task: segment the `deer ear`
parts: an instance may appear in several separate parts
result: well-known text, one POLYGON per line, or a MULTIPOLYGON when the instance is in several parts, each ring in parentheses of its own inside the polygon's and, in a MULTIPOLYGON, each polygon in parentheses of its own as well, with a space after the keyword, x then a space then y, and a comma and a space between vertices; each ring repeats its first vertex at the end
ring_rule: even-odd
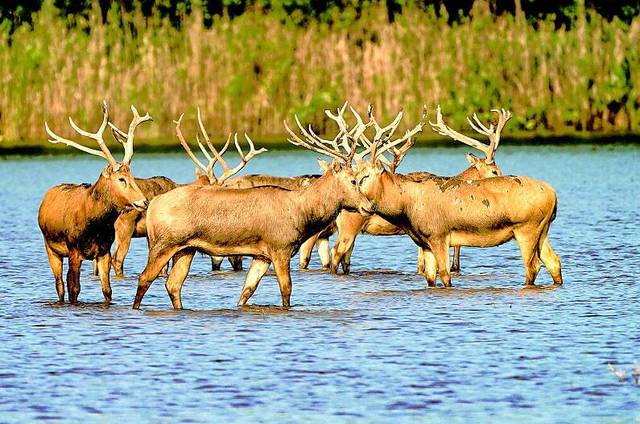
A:
POLYGON ((466 156, 467 159, 470 164, 475 166, 480 160, 479 158, 478 158, 474 155, 470 153, 467 153, 466 156))
POLYGON ((102 172, 102 176, 106 177, 104 178, 109 178, 113 172, 112 166, 111 165, 107 165, 103 170, 102 172))
POLYGON ((320 159, 318 159, 318 163, 323 173, 328 173, 332 168, 332 167, 327 161, 320 159))

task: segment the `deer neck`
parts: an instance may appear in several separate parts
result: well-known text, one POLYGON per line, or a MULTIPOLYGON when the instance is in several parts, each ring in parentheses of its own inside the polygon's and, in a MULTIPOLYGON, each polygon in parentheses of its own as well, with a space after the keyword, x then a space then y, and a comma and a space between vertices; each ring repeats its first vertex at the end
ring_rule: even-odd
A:
POLYGON ((385 170, 381 175, 379 179, 379 189, 375 200, 376 210, 376 214, 392 221, 396 221, 406 213, 406 206, 412 202, 413 194, 409 182, 404 180, 397 176, 385 170))
POLYGON ((329 173, 317 179, 309 186, 299 190, 295 190, 291 192, 301 212, 302 220, 300 228, 305 235, 312 235, 324 229, 336 218, 340 211, 343 203, 342 196, 338 194, 337 182, 335 177, 329 173))
POLYGON ((89 197, 86 208, 88 220, 96 221, 97 220, 111 220, 115 221, 119 213, 118 209, 113 202, 109 181, 101 174, 97 181, 89 189, 89 197))
POLYGON ((454 178, 458 178, 468 180, 475 180, 480 179, 480 175, 476 167, 472 165, 460 173, 455 176, 454 178))

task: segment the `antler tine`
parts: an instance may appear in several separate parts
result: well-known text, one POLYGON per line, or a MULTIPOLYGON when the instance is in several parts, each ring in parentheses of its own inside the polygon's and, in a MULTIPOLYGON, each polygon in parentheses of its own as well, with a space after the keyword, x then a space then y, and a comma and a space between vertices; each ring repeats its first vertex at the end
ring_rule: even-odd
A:
POLYGON ((127 133, 121 130, 117 127, 111 122, 109 120, 108 124, 111 129, 112 133, 112 134, 116 140, 124 146, 126 142, 127 137, 127 133))
POLYGON ((188 155, 191 159, 207 176, 211 183, 215 181, 212 171, 212 165, 210 162, 210 166, 205 166, 195 155, 190 148, 183 135, 181 129, 181 122, 184 115, 185 114, 181 114, 178 120, 174 121, 176 125, 176 134, 182 146, 188 155))
POLYGON ((338 148, 336 142, 339 138, 341 142, 340 144, 347 154, 350 154, 350 147, 348 139, 351 133, 348 129, 348 126, 344 117, 344 113, 348 104, 346 100, 342 107, 337 109, 337 114, 333 115, 329 110, 325 110, 325 114, 331 119, 335 121, 339 127, 340 131, 336 136, 333 143, 334 148, 338 148))
POLYGON ((303 128, 296 114, 294 117, 300 129, 305 136, 306 141, 301 138, 293 131, 289 127, 286 120, 283 120, 286 131, 291 135, 292 139, 287 139, 290 143, 322 154, 338 160, 346 161, 347 157, 338 151, 340 150, 336 147, 332 149, 318 141, 303 128))
POLYGON ((324 146, 317 146, 303 140, 294 132, 290 129, 285 119, 284 124, 286 130, 292 138, 288 138, 287 141, 296 146, 302 147, 306 149, 311 150, 324 155, 340 160, 345 160, 342 155, 324 146))
POLYGON ((52 131, 45 121, 45 129, 47 133, 51 138, 49 141, 54 144, 58 143, 62 143, 93 155, 99 156, 107 160, 114 169, 117 167, 117 162, 114 158, 104 142, 103 135, 109 119, 108 110, 106 101, 103 101, 103 120, 99 128, 95 133, 91 133, 77 126, 71 117, 68 118, 72 128, 81 135, 93 139, 98 143, 100 150, 90 148, 68 139, 59 136, 52 131))
POLYGON ((249 151, 245 156, 241 148, 238 139, 236 132, 234 135, 234 143, 240 157, 241 161, 237 166, 232 169, 228 169, 224 171, 222 175, 218 179, 219 184, 223 183, 230 177, 234 175, 238 172, 254 157, 258 155, 267 151, 267 149, 263 148, 256 150, 253 142, 248 135, 244 132, 244 136, 249 146, 249 151))
POLYGON ((196 133, 196 141, 200 150, 204 154, 208 161, 211 166, 213 162, 214 163, 215 163, 215 159, 211 157, 204 146, 200 140, 198 135, 196 133))
MULTIPOLYGON (((222 167, 224 172, 228 170, 229 168, 226 162, 223 158, 221 153, 217 151, 211 142, 204 126, 201 115, 201 111, 199 107, 197 107, 197 115, 199 128, 208 147, 213 155, 214 160, 211 164, 212 168, 215 162, 218 161, 222 167)), ((225 147, 224 151, 226 151, 226 146, 228 148, 229 138, 225 147)))
POLYGON ((446 125, 443 120, 440 105, 438 105, 436 111, 436 123, 430 122, 429 123, 435 132, 441 135, 449 137, 457 141, 459 141, 483 152, 489 158, 489 146, 477 140, 455 131, 446 125))
POLYGON ((506 110, 503 108, 499 109, 493 109, 490 111, 498 113, 498 122, 495 128, 494 134, 491 140, 492 144, 492 155, 498 147, 500 141, 500 137, 502 129, 503 129, 507 122, 512 116, 511 111, 506 110))
POLYGON ((127 135, 127 139, 124 145, 125 152, 124 157, 122 162, 128 164, 129 164, 133 156, 134 150, 134 136, 136 128, 141 124, 147 121, 151 121, 153 120, 148 112, 144 116, 140 116, 135 106, 131 105, 131 110, 133 114, 133 118, 129 126, 129 129, 127 135))
MULTIPOLYGON (((415 143, 413 138, 417 133, 421 132, 427 119, 427 110, 425 105, 423 110, 423 114, 421 119, 415 127, 406 131, 404 135, 398 139, 392 141, 388 141, 393 133, 397 128, 402 117, 403 113, 402 111, 397 115, 393 122, 382 130, 390 132, 382 143, 378 140, 374 141, 371 150, 371 156, 373 160, 377 159, 387 164, 392 172, 395 172, 400 163, 408 151, 415 143), (391 164, 383 154, 390 150, 394 158, 391 164), (400 149, 395 146, 404 143, 400 149)), ((370 113, 373 117, 372 109, 370 113)))

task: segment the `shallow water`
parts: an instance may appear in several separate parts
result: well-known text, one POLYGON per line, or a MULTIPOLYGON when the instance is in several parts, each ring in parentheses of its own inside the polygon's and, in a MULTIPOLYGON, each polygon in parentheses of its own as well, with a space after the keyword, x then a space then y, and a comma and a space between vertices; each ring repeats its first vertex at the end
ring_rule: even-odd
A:
MULTIPOLYGON (((112 281, 114 304, 104 308, 99 282, 90 276, 90 263, 83 265, 81 306, 56 305, 55 289, 36 221, 37 208, 46 188, 61 182, 86 182, 95 180, 103 163, 83 156, 0 160, 0 229, 0 294, 0 421, 62 420, 169 422, 235 421, 324 422, 446 421, 633 422, 640 419, 640 385, 619 382, 606 368, 609 361, 628 373, 640 359, 640 293, 637 274, 640 270, 640 197, 637 146, 519 147, 503 146, 498 159, 506 173, 538 177, 551 183, 559 193, 559 212, 550 232, 551 242, 562 261, 565 284, 562 288, 523 289, 523 268, 514 242, 492 249, 462 249, 462 275, 454 278, 454 290, 424 289, 424 279, 414 274, 416 249, 408 237, 358 237, 352 263, 353 274, 333 276, 320 271, 315 254, 309 271, 293 271, 292 309, 277 308, 280 298, 274 274, 267 274, 247 308, 235 307, 245 273, 226 271, 211 274, 207 257, 197 257, 183 290, 184 311, 173 311, 161 279, 151 287, 139 312, 131 310, 137 275, 146 262, 146 241, 136 238, 125 264, 126 279, 112 281)), ((449 176, 465 168, 464 149, 415 149, 406 158, 400 171, 426 170, 449 176)), ((317 172, 313 154, 277 150, 259 157, 248 166, 247 172, 289 175, 317 172)), ((192 181, 193 164, 183 154, 136 155, 133 168, 137 176, 166 175, 180 182, 192 181)), ((537 281, 541 286, 552 283, 544 268, 537 281)))

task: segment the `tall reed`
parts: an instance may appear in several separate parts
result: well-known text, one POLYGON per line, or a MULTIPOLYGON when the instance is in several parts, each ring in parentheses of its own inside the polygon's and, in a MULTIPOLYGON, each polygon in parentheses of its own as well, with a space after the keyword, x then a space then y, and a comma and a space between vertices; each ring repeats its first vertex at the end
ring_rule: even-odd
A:
POLYGON ((75 17, 75 23, 58 16, 51 0, 46 0, 42 9, 33 18, 33 28, 21 27, 13 34, 0 33, 0 143, 23 139, 44 141, 43 120, 64 133, 68 114, 89 127, 100 120, 99 100, 107 98, 112 105, 114 120, 123 125, 129 120, 128 104, 134 103, 141 111, 149 110, 157 123, 141 133, 146 138, 173 138, 173 121, 184 111, 193 124, 194 106, 200 104, 209 130, 219 138, 230 131, 247 131, 255 137, 282 135, 282 121, 295 113, 322 132, 328 123, 322 109, 338 106, 346 98, 363 111, 371 101, 380 117, 388 118, 402 107, 412 119, 418 119, 422 105, 441 104, 452 125, 462 126, 466 115, 475 110, 488 119, 490 107, 502 106, 514 110, 514 126, 526 131, 640 131, 640 16, 627 25, 615 19, 610 22, 594 14, 575 29, 555 29, 552 22, 538 21, 536 28, 510 16, 493 17, 482 0, 476 1, 471 18, 450 26, 445 15, 439 17, 434 11, 408 7, 390 24, 383 1, 365 8, 359 20, 339 19, 332 26, 311 20, 304 28, 278 12, 249 11, 233 19, 218 17, 209 30, 202 25, 202 13, 196 7, 177 30, 156 14, 146 19, 139 10, 127 14, 113 7, 104 26, 97 6, 87 18, 75 17))

